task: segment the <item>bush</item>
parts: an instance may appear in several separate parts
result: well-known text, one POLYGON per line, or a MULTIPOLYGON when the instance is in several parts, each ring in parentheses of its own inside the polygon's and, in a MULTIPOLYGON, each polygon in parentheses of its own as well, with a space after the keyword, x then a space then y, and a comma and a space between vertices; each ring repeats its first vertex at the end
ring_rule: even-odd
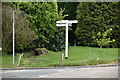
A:
POLYGON ((14 5, 17 9, 18 8, 26 13, 29 17, 30 24, 29 24, 34 30, 36 34, 37 39, 36 43, 36 47, 40 48, 44 47, 50 50, 57 51, 64 49, 62 48, 65 46, 63 46, 64 40, 62 40, 63 38, 64 37, 61 33, 60 35, 60 30, 61 30, 63 29, 58 29, 58 27, 56 25, 56 21, 58 20, 62 20, 66 15, 63 16, 63 11, 65 10, 62 10, 58 11, 58 7, 56 2, 31 2, 27 3, 20 2, 16 3, 13 3, 13 7, 14 5), (61 38, 62 35, 62 39, 61 38), (63 47, 61 47, 62 45, 63 47))
MULTIPOLYGON (((34 31, 28 26, 28 22, 29 23, 27 19, 27 17, 25 13, 19 10, 14 10, 15 12, 15 46, 16 52, 20 51, 27 47, 28 42, 33 40, 35 38, 34 34, 35 35, 34 31)), ((2 15, 3 13, 2 17, 2 21, 3 25, 2 23, 3 29, 2 27, 3 31, 3 51, 6 52, 12 52, 12 40, 13 38, 12 33, 13 35, 12 28, 13 30, 12 25, 12 13, 13 9, 9 4, 3 3, 2 8, 2 15)))

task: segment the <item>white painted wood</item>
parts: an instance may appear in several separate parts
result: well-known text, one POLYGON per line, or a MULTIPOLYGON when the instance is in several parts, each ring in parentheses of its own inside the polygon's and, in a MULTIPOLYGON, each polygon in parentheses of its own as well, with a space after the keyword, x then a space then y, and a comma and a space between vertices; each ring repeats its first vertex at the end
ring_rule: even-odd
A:
POLYGON ((15 49, 15 43, 14 45, 15 41, 15 37, 14 33, 15 35, 14 23, 14 10, 13 12, 13 16, 12 17, 13 21, 12 25, 13 23, 13 62, 12 62, 14 65, 14 61, 15 49))
POLYGON ((62 20, 60 21, 56 21, 56 23, 66 23, 66 20, 62 20))
POLYGON ((77 23, 79 21, 75 20, 63 20, 59 21, 56 21, 56 23, 77 23))
POLYGON ((69 20, 68 23, 78 23, 78 21, 76 20, 69 20))
POLYGON ((65 57, 68 58, 68 23, 66 23, 66 44, 65 53, 65 57))
POLYGON ((3 49, 1 48, 0 48, 1 51, 3 49))
POLYGON ((56 24, 56 26, 66 26, 66 24, 56 24))
POLYGON ((61 54, 61 60, 63 64, 64 61, 64 53, 61 54))
POLYGON ((62 20, 60 21, 56 21, 57 25, 56 23, 56 26, 66 26, 66 36, 65 49, 65 56, 67 60, 68 57, 68 26, 72 26, 72 23, 77 23, 79 21, 75 20, 62 20))

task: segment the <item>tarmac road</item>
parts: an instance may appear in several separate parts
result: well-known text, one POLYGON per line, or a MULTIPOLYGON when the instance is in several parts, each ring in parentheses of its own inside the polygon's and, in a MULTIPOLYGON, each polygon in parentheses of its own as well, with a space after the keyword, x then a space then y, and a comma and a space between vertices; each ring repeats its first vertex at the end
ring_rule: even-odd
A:
POLYGON ((43 68, 39 69, 40 68, 36 69, 32 69, 16 70, 2 70, 2 78, 118 78, 118 66, 103 66, 101 67, 71 67, 55 68, 45 68, 41 69, 43 68))

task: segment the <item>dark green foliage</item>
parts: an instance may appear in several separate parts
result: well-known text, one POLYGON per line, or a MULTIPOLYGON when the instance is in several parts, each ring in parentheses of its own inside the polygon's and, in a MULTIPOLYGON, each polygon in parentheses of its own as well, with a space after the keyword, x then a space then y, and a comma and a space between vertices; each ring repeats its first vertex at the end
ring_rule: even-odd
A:
POLYGON ((90 46, 101 46, 101 45, 105 47, 118 47, 119 35, 120 31, 119 24, 119 14, 119 2, 92 2, 88 2, 72 3, 67 2, 63 3, 49 2, 16 2, 12 3, 4 3, 3 6, 2 14, 3 38, 3 47, 4 51, 8 52, 12 52, 12 10, 11 6, 15 8, 15 23, 16 37, 15 41, 16 51, 25 50, 33 50, 36 48, 42 48, 44 47, 50 50, 56 51, 63 50, 65 46, 65 27, 57 27, 56 25, 56 21, 59 20, 66 19, 71 20, 76 19, 78 20, 77 29, 75 24, 74 23, 72 27, 69 27, 69 44, 73 46, 76 40, 77 44, 77 45, 90 46), (65 13, 69 15, 66 17, 65 13))
MULTIPOLYGON (((59 2, 58 5, 59 11, 61 8, 65 10, 63 14, 67 14, 69 16, 67 16, 63 19, 68 20, 76 20, 76 10, 79 3, 80 2, 59 2)), ((76 41, 75 33, 74 33, 76 29, 76 24, 73 24, 72 27, 69 27, 69 45, 73 45, 72 46, 76 44, 75 40, 76 41)))
POLYGON ((61 20, 65 17, 62 15, 63 11, 64 10, 60 10, 58 13, 58 7, 56 2, 28 2, 30 3, 26 2, 28 3, 22 2, 21 3, 19 2, 17 3, 13 3, 12 5, 21 10, 27 13, 29 17, 29 25, 33 28, 36 33, 37 40, 36 40, 37 42, 36 47, 41 47, 39 48, 46 47, 48 49, 56 51, 63 49, 63 47, 58 47, 57 45, 61 46, 65 44, 60 45, 62 44, 60 43, 64 43, 64 40, 60 40, 59 38, 61 37, 55 37, 57 36, 61 36, 61 34, 55 34, 61 32, 58 29, 58 27, 56 27, 56 22, 57 20, 61 20))
MULTIPOLYGON (((96 39, 100 40, 100 41, 105 38, 105 34, 104 33, 111 29, 112 31, 106 35, 106 39, 111 41, 111 40, 115 39, 115 40, 112 45, 112 47, 117 47, 117 45, 113 45, 113 44, 118 43, 118 35, 119 29, 118 20, 118 16, 116 16, 116 13, 119 11, 118 6, 118 2, 91 2, 92 3, 88 2, 80 2, 77 8, 77 15, 76 19, 77 17, 79 24, 78 22, 77 28, 75 33, 77 38, 77 44, 80 45, 88 45, 93 46, 97 44, 100 44, 98 43, 97 43, 96 39), (101 33, 100 34, 100 35, 97 34, 101 33)), ((111 43, 106 44, 108 45, 104 45, 105 47, 109 45, 110 48, 111 44, 111 43)))
POLYGON ((80 3, 76 2, 58 2, 58 7, 59 11, 61 8, 65 10, 63 13, 63 14, 67 14, 69 16, 67 16, 63 19, 68 19, 69 20, 74 19, 72 20, 76 19, 76 11, 77 5, 80 3))
POLYGON ((54 39, 53 37, 49 42, 49 44, 46 44, 47 48, 48 49, 54 51, 58 51, 66 49, 65 48, 65 27, 58 27, 58 28, 54 35, 54 39))

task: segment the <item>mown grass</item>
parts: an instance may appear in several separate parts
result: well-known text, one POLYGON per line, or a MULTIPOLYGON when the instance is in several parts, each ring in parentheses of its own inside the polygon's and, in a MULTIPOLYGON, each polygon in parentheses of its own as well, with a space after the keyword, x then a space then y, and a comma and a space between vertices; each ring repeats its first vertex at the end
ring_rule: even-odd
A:
POLYGON ((0 67, 5 68, 13 68, 17 67, 17 64, 19 55, 17 55, 19 54, 15 55, 15 62, 16 63, 12 64, 12 55, 7 55, 6 53, 2 53, 2 66, 0 66, 0 67))
MULTIPOLYGON (((118 59, 118 48, 102 48, 101 52, 99 48, 89 47, 69 47, 69 55, 68 59, 64 59, 64 61, 62 64, 61 57, 61 53, 65 52, 64 51, 58 52, 54 52, 50 51, 48 52, 50 53, 39 56, 29 57, 30 58, 26 57, 26 56, 30 54, 30 51, 29 53, 25 53, 25 54, 22 58, 20 67, 56 67, 69 66, 73 66, 88 65, 93 65, 102 64, 109 63, 115 61, 119 60, 118 59)), ((2 63, 3 61, 3 67, 12 67, 16 67, 16 63, 14 66, 13 65, 11 66, 12 61, 11 63, 11 61, 12 57, 7 55, 5 55, 4 57, 3 55, 2 61, 3 59, 2 63)), ((18 55, 17 57, 16 55, 16 62, 17 62, 18 55)))

